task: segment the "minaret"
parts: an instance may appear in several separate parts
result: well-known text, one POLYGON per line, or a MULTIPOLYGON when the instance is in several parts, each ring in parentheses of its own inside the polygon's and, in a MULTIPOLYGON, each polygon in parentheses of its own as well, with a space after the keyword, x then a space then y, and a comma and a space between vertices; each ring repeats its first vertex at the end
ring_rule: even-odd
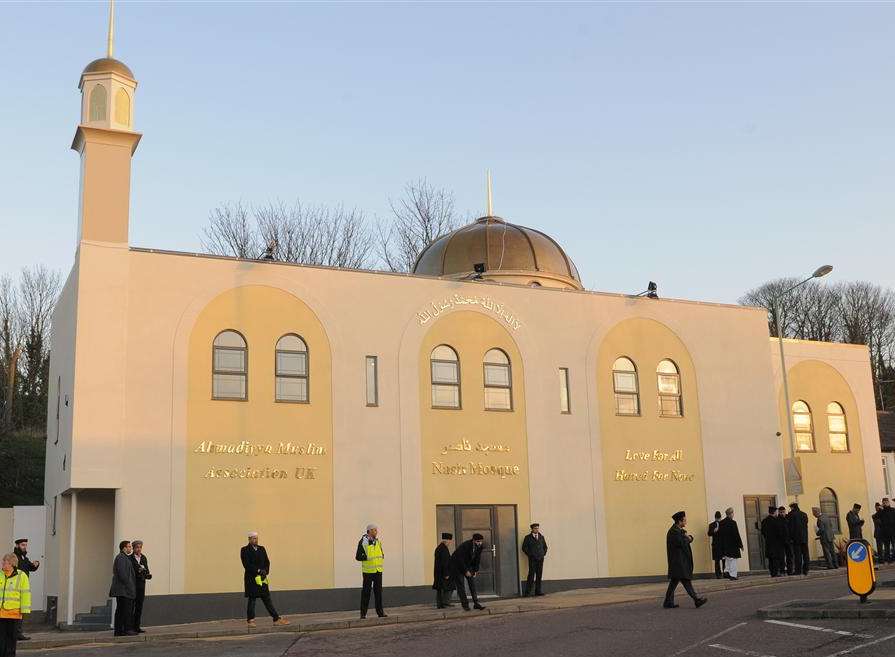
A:
POLYGON ((123 63, 113 58, 114 38, 114 0, 110 1, 107 47, 107 56, 89 63, 81 75, 79 86, 82 95, 81 118, 72 146, 81 155, 81 174, 78 242, 87 241, 128 245, 128 236, 131 157, 142 135, 133 131, 134 98, 137 83, 130 69, 123 63))

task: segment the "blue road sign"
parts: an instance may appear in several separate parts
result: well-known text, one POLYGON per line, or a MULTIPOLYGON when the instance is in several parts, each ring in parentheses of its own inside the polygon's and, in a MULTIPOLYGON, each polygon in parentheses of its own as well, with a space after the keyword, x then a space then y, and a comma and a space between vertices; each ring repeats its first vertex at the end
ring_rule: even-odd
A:
POLYGON ((848 555, 851 560, 858 563, 863 562, 867 557, 867 550, 866 546, 860 543, 852 543, 848 548, 848 555))

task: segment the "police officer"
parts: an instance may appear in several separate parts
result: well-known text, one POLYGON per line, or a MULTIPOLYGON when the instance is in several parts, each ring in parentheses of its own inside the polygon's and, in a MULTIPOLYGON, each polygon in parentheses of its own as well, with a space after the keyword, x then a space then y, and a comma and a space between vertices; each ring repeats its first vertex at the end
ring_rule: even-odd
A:
POLYGON ((360 618, 364 619, 367 613, 372 589, 376 611, 379 617, 387 617, 383 609, 382 596, 382 578, 384 554, 381 542, 378 538, 378 526, 374 524, 368 524, 365 533, 361 538, 358 544, 356 554, 356 560, 361 562, 362 578, 362 587, 360 613, 360 618))
MULTIPOLYGON (((14 553, 19 559, 18 570, 26 574, 30 582, 31 573, 36 572, 40 565, 40 560, 31 561, 27 555, 28 549, 28 538, 20 538, 15 541, 14 553)), ((17 640, 22 642, 31 638, 24 635, 22 628, 22 622, 20 619, 17 624, 17 640)))

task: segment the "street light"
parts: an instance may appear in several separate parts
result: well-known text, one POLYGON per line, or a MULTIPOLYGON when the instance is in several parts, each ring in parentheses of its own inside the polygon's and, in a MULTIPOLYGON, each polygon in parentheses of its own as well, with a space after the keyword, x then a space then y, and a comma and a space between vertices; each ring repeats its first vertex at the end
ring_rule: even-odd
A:
MULTIPOLYGON (((784 349, 783 334, 781 328, 781 300, 789 293, 815 278, 820 278, 830 273, 834 268, 830 265, 824 265, 817 268, 810 276, 779 294, 774 300, 774 308, 782 374, 785 402, 786 423, 789 440, 791 456, 791 462, 795 468, 796 449, 792 419, 792 413, 784 349)), ((799 471, 798 489, 801 489, 801 475, 799 471)), ((787 484, 787 473, 784 467, 784 483, 787 484)), ((800 490, 796 490, 793 494, 797 500, 800 490)))

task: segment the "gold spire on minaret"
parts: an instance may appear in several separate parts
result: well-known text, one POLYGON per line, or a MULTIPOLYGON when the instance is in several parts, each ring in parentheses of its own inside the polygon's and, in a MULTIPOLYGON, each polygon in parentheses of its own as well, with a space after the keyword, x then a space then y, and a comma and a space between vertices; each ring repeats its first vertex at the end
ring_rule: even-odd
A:
POLYGON ((486 216, 493 216, 493 210, 492 187, 492 181, 490 169, 486 170, 486 176, 487 180, 486 184, 487 190, 487 201, 486 216))
POLYGON ((109 11, 109 19, 107 43, 107 58, 111 59, 113 58, 114 42, 114 0, 110 0, 109 11))

